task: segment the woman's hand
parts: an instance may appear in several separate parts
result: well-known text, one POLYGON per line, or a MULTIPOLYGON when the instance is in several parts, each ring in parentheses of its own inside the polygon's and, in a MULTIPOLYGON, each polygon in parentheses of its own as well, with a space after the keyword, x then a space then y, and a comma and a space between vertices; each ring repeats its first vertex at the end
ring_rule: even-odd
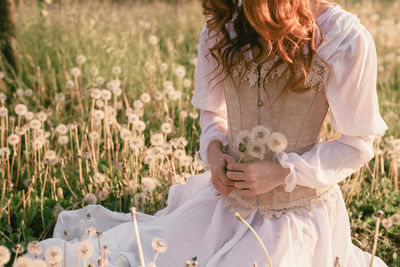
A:
POLYGON ((211 180, 213 185, 217 191, 224 195, 228 195, 232 191, 235 189, 234 184, 235 181, 228 179, 226 175, 226 168, 227 164, 234 163, 236 162, 234 158, 222 152, 222 144, 218 141, 214 141, 210 143, 208 149, 207 160, 210 167, 211 175, 211 180))
POLYGON ((231 163, 226 166, 228 170, 226 173, 227 177, 231 180, 235 180, 234 187, 241 190, 242 196, 253 196, 261 194, 268 192, 272 190, 278 186, 285 184, 285 178, 290 172, 290 168, 284 168, 278 163, 266 160, 262 160, 251 163, 231 163))

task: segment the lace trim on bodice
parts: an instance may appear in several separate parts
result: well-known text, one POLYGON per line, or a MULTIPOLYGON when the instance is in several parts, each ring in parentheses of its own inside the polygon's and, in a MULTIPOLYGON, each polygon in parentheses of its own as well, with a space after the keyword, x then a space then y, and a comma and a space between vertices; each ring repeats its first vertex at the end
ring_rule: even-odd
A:
POLYGON ((265 218, 279 218, 283 215, 293 212, 297 214, 303 214, 307 213, 311 211, 316 207, 322 207, 327 201, 336 197, 340 194, 340 189, 338 185, 334 185, 329 187, 324 191, 312 197, 308 197, 283 204, 280 204, 272 206, 260 204, 256 205, 254 203, 243 200, 237 193, 233 192, 226 196, 223 196, 214 189, 217 196, 224 201, 225 208, 227 208, 231 213, 237 212, 243 217, 247 217, 257 208, 259 213, 265 218))
MULTIPOLYGON (((249 63, 249 67, 246 72, 246 67, 245 63, 243 59, 238 59, 232 67, 232 77, 242 77, 241 81, 248 81, 250 87, 257 85, 259 75, 257 69, 257 65, 254 61, 249 63)), ((311 87, 317 87, 319 91, 323 86, 323 82, 324 78, 325 68, 317 57, 315 57, 311 72, 309 74, 306 80, 305 85, 311 87)), ((280 56, 276 55, 273 59, 266 62, 262 64, 260 69, 261 79, 263 80, 272 67, 278 62, 280 56)), ((283 63, 278 63, 280 65, 274 69, 268 77, 265 78, 267 83, 270 79, 274 79, 280 77, 286 68, 288 64, 285 60, 283 63)), ((301 70, 296 70, 295 77, 298 78, 301 74, 301 70)), ((291 78, 289 72, 286 72, 285 78, 287 79, 291 78)))

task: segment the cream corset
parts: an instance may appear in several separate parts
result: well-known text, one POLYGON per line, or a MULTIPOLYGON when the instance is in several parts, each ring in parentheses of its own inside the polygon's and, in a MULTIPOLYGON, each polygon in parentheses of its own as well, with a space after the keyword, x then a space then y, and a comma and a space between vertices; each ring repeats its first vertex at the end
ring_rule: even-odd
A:
MULTIPOLYGON (((325 69, 319 60, 315 58, 311 74, 305 83, 313 88, 304 93, 289 92, 277 98, 286 82, 288 77, 283 78, 276 83, 277 79, 285 68, 287 63, 278 63, 279 67, 267 75, 265 83, 267 92, 260 90, 260 98, 262 102, 260 121, 262 125, 274 132, 280 132, 287 137, 288 143, 285 153, 293 152, 301 154, 311 149, 320 139, 321 129, 329 108, 323 87, 325 69)), ((250 69, 246 73, 243 62, 239 62, 233 69, 234 82, 240 87, 237 91, 232 79, 225 79, 224 88, 228 118, 228 127, 226 152, 238 160, 241 155, 235 137, 243 130, 250 130, 257 125, 258 117, 257 99, 258 95, 257 84, 259 74, 254 63, 250 63, 250 69)), ((328 187, 315 189, 298 185, 292 192, 286 192, 283 186, 279 186, 270 192, 252 197, 242 197, 237 190, 232 192, 227 196, 221 196, 230 210, 239 212, 243 216, 247 216, 257 207, 262 216, 271 217, 278 217, 289 210, 299 212, 310 209, 312 204, 318 204, 332 192, 333 187, 328 187)), ((262 81, 269 70, 278 60, 278 56, 263 64, 260 71, 262 81)), ((274 160, 272 151, 265 153, 264 159, 274 160)), ((251 158, 245 155, 245 161, 251 158)))

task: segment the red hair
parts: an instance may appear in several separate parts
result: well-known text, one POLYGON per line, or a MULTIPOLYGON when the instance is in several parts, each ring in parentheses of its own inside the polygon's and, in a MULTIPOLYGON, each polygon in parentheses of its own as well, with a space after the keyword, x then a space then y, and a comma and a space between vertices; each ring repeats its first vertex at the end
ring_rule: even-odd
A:
MULTIPOLYGON (((236 60, 240 59, 245 62, 246 71, 249 67, 249 63, 244 59, 244 55, 252 46, 257 46, 260 52, 252 58, 252 62, 263 62, 272 55, 278 55, 280 60, 271 68, 270 72, 284 61, 288 63, 288 67, 283 72, 280 78, 289 72, 291 78, 284 88, 283 92, 288 88, 296 92, 303 92, 311 89, 304 86, 305 81, 312 69, 313 60, 315 55, 330 68, 328 64, 316 54, 316 49, 323 39, 322 34, 310 4, 310 0, 243 0, 239 7, 239 0, 202 0, 203 14, 208 17, 207 24, 208 32, 216 33, 208 38, 217 38, 214 46, 209 49, 210 54, 217 60, 218 64, 214 72, 222 65, 222 69, 214 78, 225 72, 225 78, 232 75, 232 66, 236 60), (232 21, 236 35, 232 39, 225 25, 232 21), (295 67, 301 71, 301 75, 294 79, 295 67), (244 46, 250 44, 250 48, 243 50, 244 46), (316 44, 316 38, 321 41, 316 44)), ((338 5, 330 2, 314 0, 318 9, 321 2, 338 5)))

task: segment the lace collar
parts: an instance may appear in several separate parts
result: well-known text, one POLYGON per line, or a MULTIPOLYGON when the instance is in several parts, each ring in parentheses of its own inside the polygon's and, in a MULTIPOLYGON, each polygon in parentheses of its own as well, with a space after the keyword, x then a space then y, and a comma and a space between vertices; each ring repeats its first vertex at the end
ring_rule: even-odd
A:
MULTIPOLYGON (((237 60, 235 64, 232 67, 232 77, 242 77, 241 81, 247 81, 250 87, 253 87, 257 84, 259 76, 257 69, 257 64, 254 62, 249 62, 249 66, 246 72, 245 60, 237 60)), ((266 77, 266 82, 270 80, 275 79, 281 76, 283 72, 287 67, 288 63, 284 61, 282 62, 278 62, 280 56, 276 55, 274 58, 262 64, 260 71, 262 81, 266 77), (275 64, 280 64, 269 74, 267 78, 266 75, 275 64)), ((324 76, 325 72, 325 68, 317 57, 314 58, 312 69, 306 80, 305 85, 309 87, 316 87, 319 91, 323 86, 324 76)), ((301 70, 297 70, 294 77, 298 78, 301 74, 301 70)), ((290 79, 288 71, 285 76, 286 79, 290 79)))

